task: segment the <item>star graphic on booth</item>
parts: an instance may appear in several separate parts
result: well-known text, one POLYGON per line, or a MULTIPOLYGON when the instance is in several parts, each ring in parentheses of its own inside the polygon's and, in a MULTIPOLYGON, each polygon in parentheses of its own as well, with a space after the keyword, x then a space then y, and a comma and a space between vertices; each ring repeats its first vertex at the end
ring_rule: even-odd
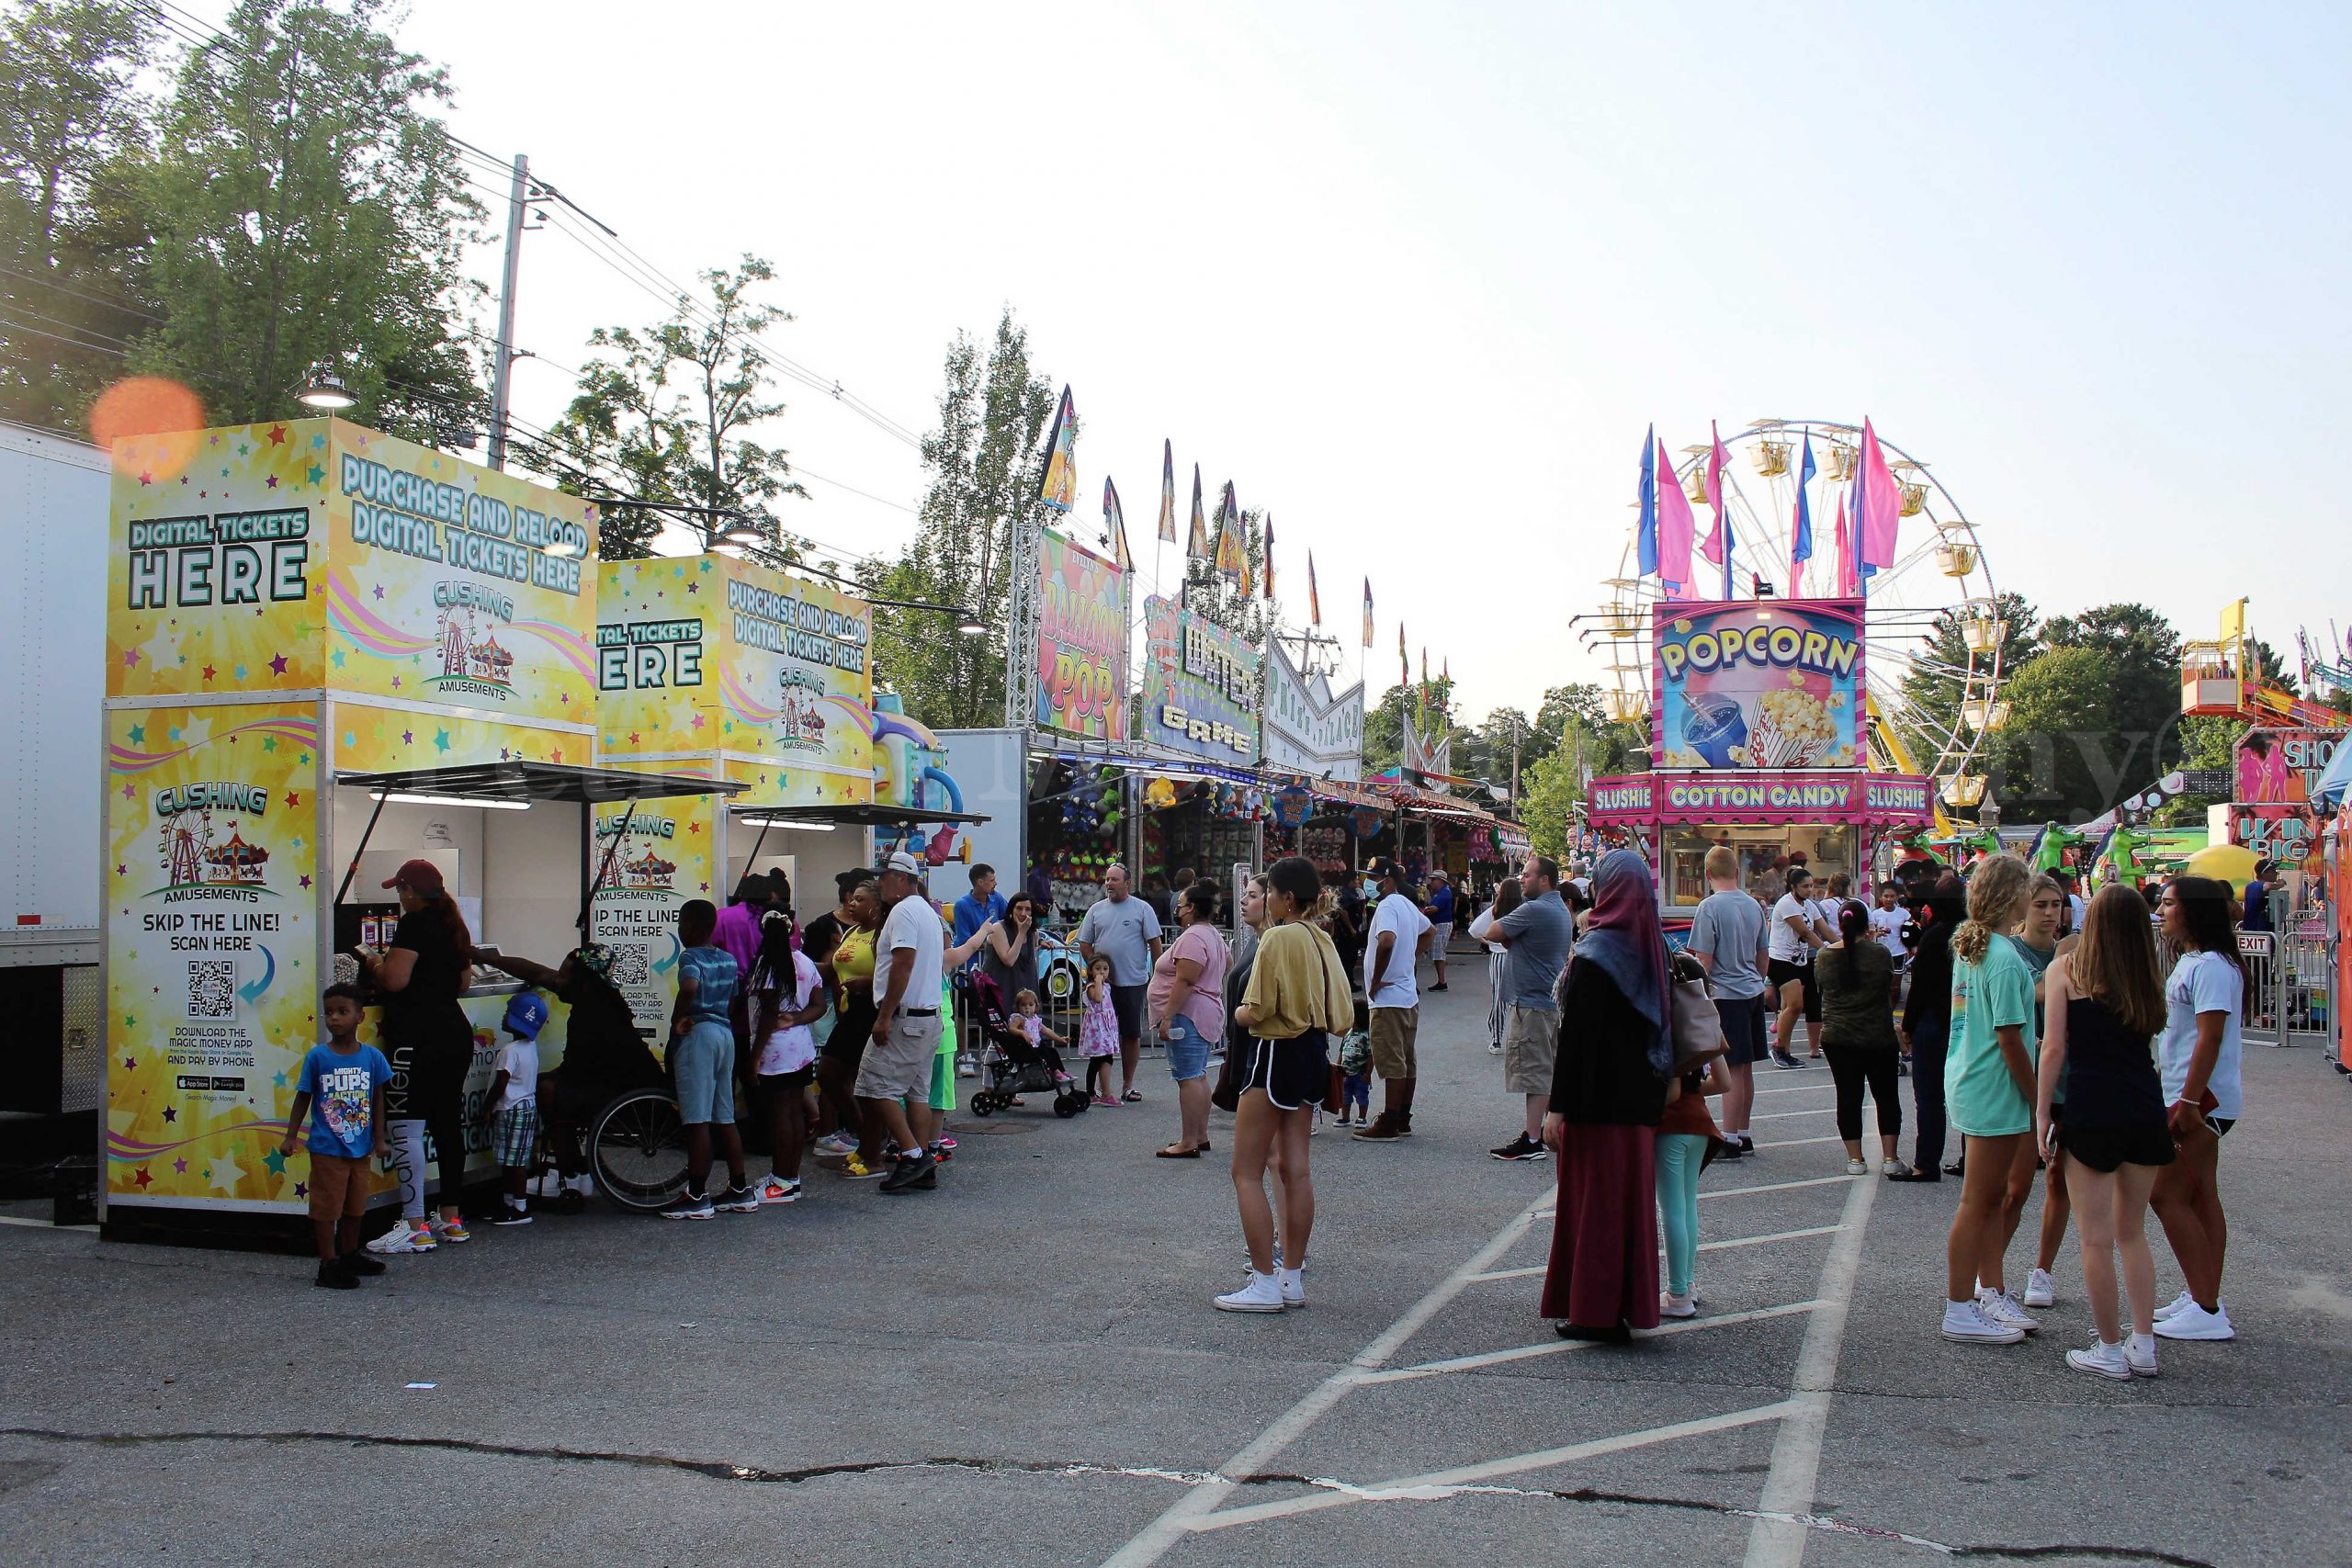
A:
POLYGON ((267 435, 272 445, 283 445, 288 433, 283 425, 273 426, 267 435))
POLYGON ((135 668, 139 662, 140 657, 139 651, 135 648, 124 650, 123 659, 125 668, 135 668))
POLYGON ((274 474, 267 477, 266 483, 267 488, 274 490, 279 485, 279 477, 274 474))
POLYGON ((201 678, 207 682, 214 681, 216 672, 215 668, 212 664, 207 663, 201 669, 201 678))
POLYGON ((324 476, 324 469, 314 463, 306 469, 307 482, 314 486, 322 486, 324 476))
POLYGON ((153 1179, 148 1168, 141 1166, 135 1172, 133 1179, 134 1184, 142 1190, 152 1183, 153 1179))
POLYGON ((288 661, 282 653, 275 653, 269 661, 273 674, 283 676, 288 672, 288 661))
POLYGON ((185 1174, 187 1168, 187 1163, 185 1157, 175 1157, 173 1163, 174 1171, 177 1174, 185 1174))
POLYGON ((225 1191, 233 1192, 236 1182, 246 1173, 233 1162, 233 1149, 222 1153, 215 1161, 208 1176, 209 1186, 225 1191))
POLYGON ((381 584, 373 585, 373 597, 379 602, 386 597, 386 590, 381 584))
POLYGON ((396 675, 391 678, 391 687, 396 690, 400 688, 401 684, 401 678, 396 675))
POLYGON ((126 782, 123 787, 123 795, 126 800, 135 800, 137 796, 135 786, 126 782))
POLYGON ((300 807, 300 803, 299 792, 289 791, 286 792, 285 804, 289 808, 300 807))
POLYGON ((696 712, 692 716, 690 728, 696 729, 703 728, 705 723, 704 716, 700 712, 696 712))
MULTIPOLYGON (((124 1067, 127 1072, 135 1071, 137 1065, 135 1057, 127 1055, 124 1059, 124 1067)), ((131 1020, 126 1016, 126 1026, 130 1025, 131 1020)))
POLYGON ((119 877, 128 874, 128 865, 118 862, 116 868, 115 874, 119 877))
POLYGON ((287 1166, 286 1156, 278 1150, 273 1147, 264 1156, 264 1163, 272 1176, 283 1176, 287 1166))
POLYGON ((142 488, 153 484, 153 474, 142 470, 139 477, 139 481, 142 488))
MULTIPOLYGON (((241 662, 232 668, 232 676, 241 684, 246 681, 248 674, 248 667, 241 662)), ((232 744, 235 739, 232 735, 232 744)))
POLYGON ((413 745, 413 730, 403 730, 401 734, 401 739, 404 745, 413 745))
POLYGON ((144 726, 134 724, 129 728, 127 732, 129 742, 133 745, 144 745, 144 726))
POLYGON ((451 750, 452 743, 449 731, 445 728, 435 731, 435 744, 437 750, 446 753, 451 750))
POLYGON ((166 1123, 176 1122, 176 1107, 166 1107, 163 1112, 163 1118, 166 1123))
POLYGON ((311 886, 311 876, 308 874, 301 874, 299 879, 299 885, 301 889, 309 889, 311 886))

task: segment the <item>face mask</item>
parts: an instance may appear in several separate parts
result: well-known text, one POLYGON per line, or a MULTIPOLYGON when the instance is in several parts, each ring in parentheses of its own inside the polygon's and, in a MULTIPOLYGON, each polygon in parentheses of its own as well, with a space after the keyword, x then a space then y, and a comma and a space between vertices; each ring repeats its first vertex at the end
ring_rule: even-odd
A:
POLYGON ((1361 886, 1361 891, 1363 897, 1370 900, 1376 900, 1379 897, 1377 881, 1366 880, 1361 886))

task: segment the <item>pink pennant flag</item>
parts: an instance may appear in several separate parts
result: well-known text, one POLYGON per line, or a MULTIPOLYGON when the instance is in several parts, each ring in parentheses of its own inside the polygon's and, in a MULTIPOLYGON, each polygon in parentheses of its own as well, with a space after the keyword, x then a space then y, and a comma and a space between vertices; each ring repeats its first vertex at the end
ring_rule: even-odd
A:
POLYGON ((1714 422, 1711 422, 1712 446, 1705 464, 1705 493, 1713 515, 1713 526, 1703 544, 1702 554, 1710 563, 1724 565, 1727 531, 1723 495, 1722 472, 1728 457, 1714 422))
POLYGON ((1657 447, 1657 491, 1659 515, 1658 576, 1668 587, 1668 598, 1690 597, 1691 555, 1695 534, 1695 518, 1688 497, 1675 479, 1671 462, 1661 440, 1657 447))
POLYGON ((1853 540, 1848 493, 1842 493, 1835 499, 1836 593, 1841 597, 1851 597, 1858 592, 1857 564, 1854 558, 1853 540))
POLYGON ((1861 565, 1882 570, 1894 566, 1902 499, 1900 489, 1888 466, 1870 420, 1865 418, 1857 506, 1859 558, 1861 565))

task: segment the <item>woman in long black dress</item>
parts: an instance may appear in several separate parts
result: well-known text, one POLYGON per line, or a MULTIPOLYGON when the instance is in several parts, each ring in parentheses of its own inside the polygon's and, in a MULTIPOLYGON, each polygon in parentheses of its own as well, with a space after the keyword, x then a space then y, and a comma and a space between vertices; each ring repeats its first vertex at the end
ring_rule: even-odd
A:
POLYGON ((384 886, 396 890, 401 914, 387 952, 366 964, 365 976, 382 998, 380 1038, 397 1076, 405 1073, 410 1110, 424 1122, 439 1176, 437 1239, 457 1244, 471 1240, 460 1207, 468 1145, 464 1105, 465 1082, 472 1063, 474 1034, 458 999, 471 983, 469 931, 436 865, 421 859, 407 861, 384 886))

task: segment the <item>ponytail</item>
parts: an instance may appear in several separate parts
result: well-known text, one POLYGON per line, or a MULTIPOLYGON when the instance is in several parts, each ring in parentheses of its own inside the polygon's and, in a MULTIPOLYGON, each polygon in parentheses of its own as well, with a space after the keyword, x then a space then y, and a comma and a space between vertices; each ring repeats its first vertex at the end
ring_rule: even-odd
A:
POLYGON ((1972 964, 1984 963, 1993 937, 2016 924, 2018 907, 2026 898, 2032 874, 2023 858, 2005 852, 1979 863, 1969 879, 1967 890, 1967 919, 1955 931, 1951 946, 1956 960, 1972 964))
POLYGON ((1864 906, 1858 901, 1847 900, 1838 905, 1838 923, 1843 941, 1849 945, 1861 942, 1869 928, 1869 917, 1864 906))
POLYGON ((445 887, 439 894, 424 900, 423 912, 429 912, 441 923, 463 962, 473 949, 470 933, 461 910, 445 887))

